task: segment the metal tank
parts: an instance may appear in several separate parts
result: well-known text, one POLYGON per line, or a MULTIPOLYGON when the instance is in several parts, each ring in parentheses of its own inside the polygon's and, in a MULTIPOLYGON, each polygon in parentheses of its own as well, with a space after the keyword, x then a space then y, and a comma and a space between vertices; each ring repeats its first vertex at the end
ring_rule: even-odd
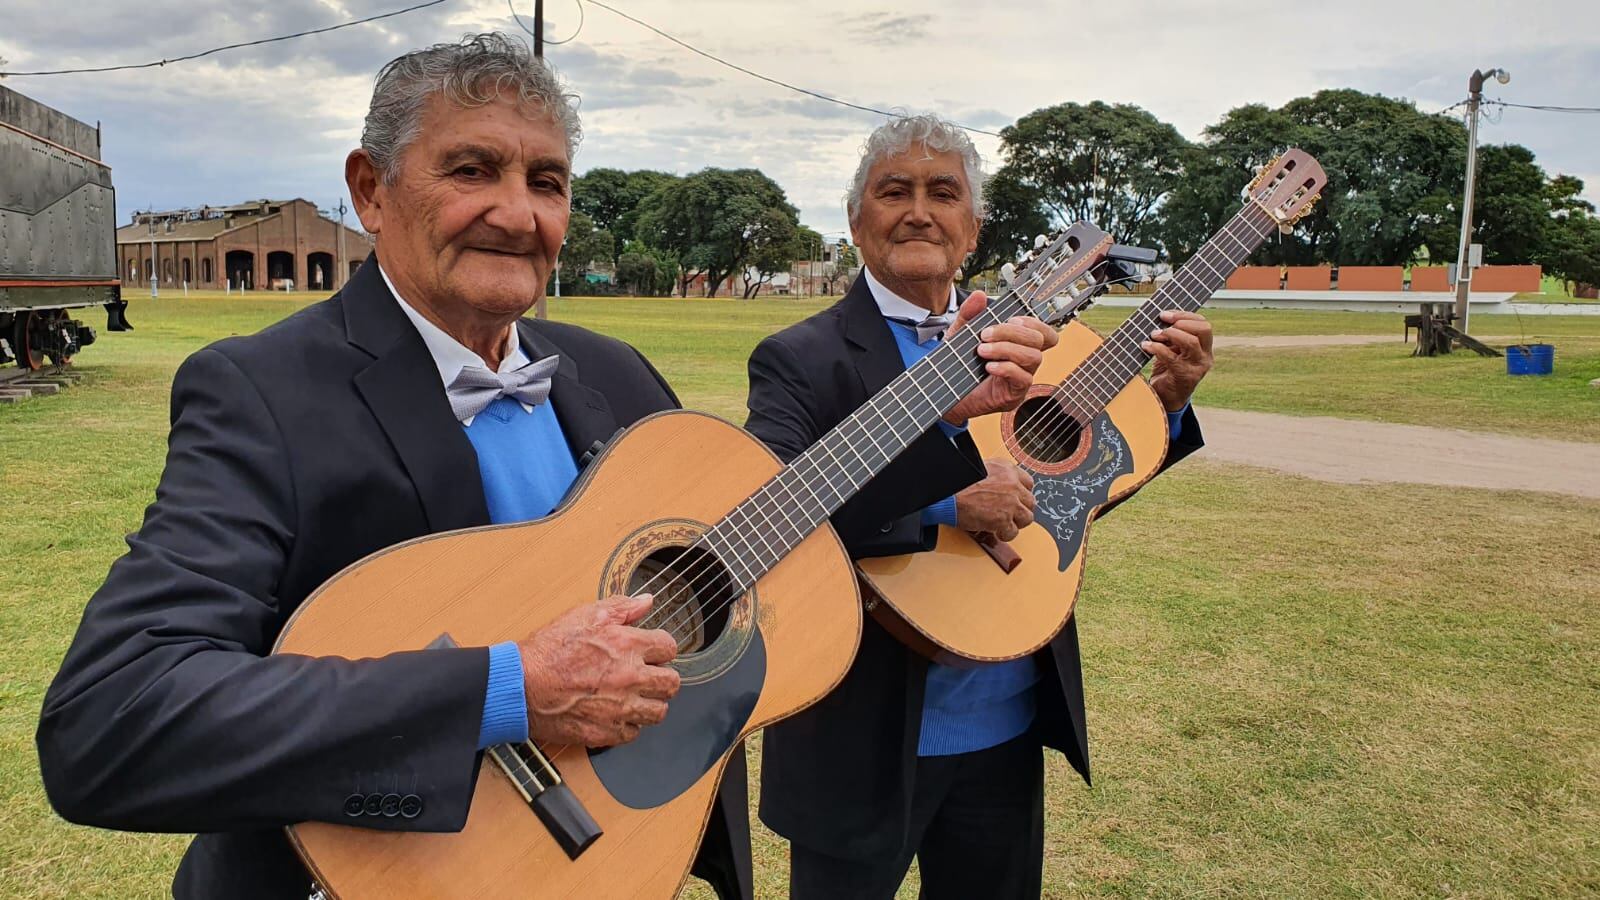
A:
POLYGON ((95 329, 73 318, 73 310, 104 305, 110 331, 127 330, 115 246, 115 197, 110 168, 100 161, 100 130, 0 85, 0 361, 31 369, 68 362, 82 347, 94 341, 95 329))

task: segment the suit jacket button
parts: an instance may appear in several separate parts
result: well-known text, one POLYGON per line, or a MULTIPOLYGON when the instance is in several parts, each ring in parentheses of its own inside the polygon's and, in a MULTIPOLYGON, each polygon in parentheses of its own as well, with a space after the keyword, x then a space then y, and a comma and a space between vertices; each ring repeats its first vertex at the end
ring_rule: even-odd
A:
POLYGON ((408 794, 400 799, 398 809, 400 816, 410 819, 416 817, 421 813, 423 806, 422 800, 417 794, 408 794))
POLYGON ((364 799, 364 814, 371 816, 381 815, 383 800, 383 794, 375 792, 367 795, 364 799))
POLYGON ((894 526, 893 522, 889 522, 882 525, 879 532, 887 534, 892 531, 894 526))
POLYGON ((382 801, 381 812, 383 816, 392 818, 399 814, 401 802, 401 796, 396 793, 389 793, 384 796, 382 801))
POLYGON ((347 797, 344 803, 343 810, 346 815, 352 817, 358 817, 363 814, 365 803, 364 795, 357 793, 353 793, 347 797))

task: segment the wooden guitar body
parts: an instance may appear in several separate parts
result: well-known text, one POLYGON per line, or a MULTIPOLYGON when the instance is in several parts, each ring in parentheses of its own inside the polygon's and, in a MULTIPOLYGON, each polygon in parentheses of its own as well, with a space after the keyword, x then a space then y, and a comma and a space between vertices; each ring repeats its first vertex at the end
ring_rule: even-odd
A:
POLYGON ((670 897, 681 888, 696 853, 729 753, 750 732, 817 701, 842 678, 860 641, 861 609, 850 562, 832 529, 824 526, 807 537, 731 605, 697 605, 687 592, 718 564, 710 557, 679 560, 682 551, 783 468, 759 441, 720 418, 672 411, 644 419, 622 434, 592 463, 559 509, 540 521, 443 533, 400 544, 350 566, 307 599, 286 627, 274 652, 358 658, 426 648, 444 635, 465 647, 523 638, 569 609, 614 594, 634 593, 664 565, 698 567, 666 582, 677 590, 656 589, 657 604, 681 602, 671 621, 694 633, 675 662, 684 683, 665 720, 628 744, 599 751, 551 745, 541 748, 603 833, 574 858, 562 850, 504 771, 485 756, 464 831, 452 835, 381 831, 309 822, 290 828, 290 839, 328 895, 339 898, 670 897))
POLYGON ((969 430, 984 458, 1012 458, 1034 477, 1035 521, 1009 543, 1022 560, 1009 574, 967 532, 941 525, 935 551, 857 561, 867 587, 878 599, 871 605, 874 616, 899 639, 941 663, 959 665, 1019 658, 1038 650, 1061 630, 1073 610, 1082 576, 1089 525, 1099 509, 1131 493, 1156 474, 1168 448, 1167 421, 1162 406, 1144 378, 1134 378, 1074 437, 1068 429, 1042 426, 1041 413, 1049 414, 1052 390, 1103 344, 1105 338, 1076 320, 1063 329, 1059 344, 1045 354, 1028 399, 1017 411, 971 420, 969 430))

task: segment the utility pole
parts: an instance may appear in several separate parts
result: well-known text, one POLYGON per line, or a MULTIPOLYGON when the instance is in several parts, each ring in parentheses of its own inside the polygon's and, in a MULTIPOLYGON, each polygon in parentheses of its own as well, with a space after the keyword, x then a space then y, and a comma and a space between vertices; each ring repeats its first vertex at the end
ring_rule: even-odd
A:
MULTIPOLYGON (((544 28, 544 0, 535 0, 534 23, 533 30, 534 44, 533 48, 535 57, 543 60, 544 28)), ((544 319, 548 318, 546 298, 542 291, 535 304, 535 318, 544 319)), ((560 264, 559 257, 556 264, 555 279, 556 296, 560 298, 560 264)), ((565 239, 563 239, 563 249, 565 245, 565 239)))
POLYGON ((342 290, 348 276, 348 266, 346 258, 345 241, 345 216, 347 212, 347 207, 341 195, 337 209, 339 216, 339 222, 336 243, 338 260, 336 264, 337 270, 333 279, 336 289, 342 290))
POLYGON ((1509 83, 1509 74, 1505 69, 1493 68, 1486 72, 1476 69, 1469 79, 1469 93, 1468 106, 1469 132, 1462 219, 1456 276, 1455 314, 1458 321, 1457 327, 1464 335, 1468 330, 1468 312, 1471 276, 1471 268, 1469 259, 1476 170, 1476 143, 1482 87, 1486 79, 1492 77, 1502 84, 1509 83))
POLYGON ((544 0, 535 0, 534 27, 534 53, 536 58, 543 58, 544 30, 544 0))
POLYGON ((150 289, 152 298, 158 298, 158 276, 159 264, 156 240, 155 220, 153 212, 147 216, 147 224, 149 228, 150 244, 152 252, 150 263, 150 289))

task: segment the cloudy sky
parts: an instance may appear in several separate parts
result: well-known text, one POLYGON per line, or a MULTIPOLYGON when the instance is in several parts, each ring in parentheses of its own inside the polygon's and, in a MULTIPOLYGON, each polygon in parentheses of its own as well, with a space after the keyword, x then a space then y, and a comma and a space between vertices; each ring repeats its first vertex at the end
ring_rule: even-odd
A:
MULTIPOLYGON (((1509 86, 1491 85, 1485 96, 1535 104, 1600 107, 1600 4, 1593 0, 1339 0, 1332 2, 1241 0, 1122 0, 1116 3, 923 0, 919 3, 731 0, 608 0, 612 5, 718 56, 784 81, 877 108, 935 112, 977 129, 996 130, 1035 108, 1070 100, 1136 103, 1193 138, 1231 107, 1255 101, 1275 105, 1322 88, 1349 87, 1411 99, 1430 112, 1462 99, 1473 68, 1501 66, 1513 73, 1509 86)), ((302 196, 329 208, 343 196, 342 158, 356 142, 374 74, 383 62, 407 49, 485 29, 515 30, 505 0, 450 0, 440 5, 374 24, 152 69, 116 73, 8 78, 4 84, 90 122, 103 122, 106 159, 114 167, 121 221, 134 210, 238 202, 248 198, 302 196)), ((791 93, 701 58, 604 9, 589 5, 575 39, 546 51, 580 96, 587 135, 575 165, 693 171, 705 166, 758 166, 784 186, 806 223, 822 231, 845 228, 841 196, 863 137, 881 117, 791 93)), ((194 0, 0 0, 0 54, 14 71, 143 62, 339 22, 409 5, 416 0, 281 0, 211 4, 194 0)), ((1527 144, 1546 169, 1582 176, 1588 198, 1600 205, 1600 117, 1507 109, 1481 127, 1482 141, 1527 144)), ((559 40, 579 29, 578 0, 547 0, 547 36, 559 40)), ((979 149, 994 163, 998 139, 976 134, 979 149)), ((513 0, 526 17, 534 0, 513 0)))

